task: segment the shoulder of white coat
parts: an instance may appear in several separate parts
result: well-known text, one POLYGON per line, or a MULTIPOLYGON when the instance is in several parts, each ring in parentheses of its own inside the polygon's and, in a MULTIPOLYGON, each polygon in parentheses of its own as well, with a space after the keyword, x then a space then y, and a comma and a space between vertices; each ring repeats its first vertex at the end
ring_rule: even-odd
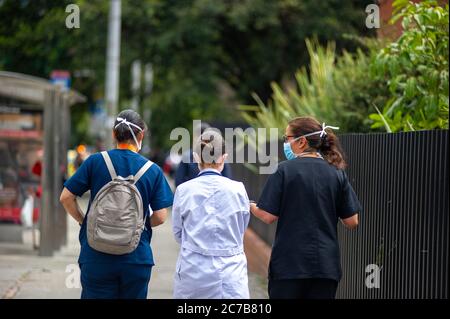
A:
POLYGON ((181 183, 183 184, 178 185, 176 189, 175 194, 182 195, 186 193, 188 190, 193 188, 193 187, 197 182, 195 178, 188 181, 181 183))
POLYGON ((228 190, 233 191, 233 192, 238 194, 243 195, 247 198, 248 197, 247 194, 244 184, 241 182, 232 180, 228 178, 225 178, 223 179, 227 181, 223 183, 225 184, 228 190))

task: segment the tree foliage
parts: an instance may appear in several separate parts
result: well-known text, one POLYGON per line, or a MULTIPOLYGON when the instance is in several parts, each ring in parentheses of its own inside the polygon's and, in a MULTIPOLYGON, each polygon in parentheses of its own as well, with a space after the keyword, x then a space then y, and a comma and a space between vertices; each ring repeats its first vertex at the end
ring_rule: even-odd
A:
POLYGON ((289 120, 298 116, 313 116, 319 120, 340 127, 340 132, 364 132, 369 131, 368 116, 373 108, 373 103, 384 103, 387 92, 379 78, 369 77, 371 61, 374 56, 375 49, 378 44, 372 41, 368 41, 369 48, 366 54, 361 48, 354 54, 344 51, 341 56, 336 55, 335 45, 332 41, 326 46, 321 46, 316 40, 306 40, 306 44, 310 58, 309 69, 303 67, 297 71, 295 85, 282 88, 278 83, 272 82, 273 93, 269 103, 264 103, 255 93, 254 98, 258 102, 258 106, 241 105, 244 117, 252 127, 278 127, 281 135, 289 120))
POLYGON ((244 117, 253 127, 278 127, 282 132, 288 120, 296 116, 311 115, 322 121, 335 124, 341 128, 341 132, 366 132, 370 129, 379 130, 385 129, 390 132, 425 129, 448 128, 449 83, 448 78, 448 34, 449 30, 448 13, 448 5, 441 7, 436 1, 428 0, 418 3, 414 3, 404 0, 394 1, 395 8, 392 23, 402 17, 403 34, 397 40, 387 43, 365 40, 369 50, 358 50, 352 54, 344 51, 340 56, 336 56, 333 42, 324 47, 310 41, 306 41, 310 57, 309 70, 303 67, 296 74, 295 87, 285 86, 272 82, 272 98, 266 103, 254 94, 258 106, 243 106, 244 117))
MULTIPOLYGON (((230 120, 237 118, 235 106, 240 103, 251 103, 253 91, 266 103, 271 94, 271 82, 293 77, 296 70, 309 61, 304 39, 314 35, 322 44, 334 39, 338 52, 345 48, 351 51, 356 50, 357 44, 344 35, 366 35, 374 31, 365 28, 365 7, 371 0, 328 0, 324 1, 310 0, 231 0, 225 1, 203 0, 122 0, 122 27, 120 77, 120 107, 127 107, 131 97, 130 82, 130 68, 133 61, 139 59, 144 63, 152 63, 154 70, 154 87, 151 97, 141 94, 142 109, 151 109, 152 118, 149 124, 154 141, 163 147, 167 143, 170 130, 177 126, 189 127, 192 118, 230 120)), ((73 116, 78 138, 87 138, 83 114, 88 111, 88 106, 103 95, 109 1, 69 0, 1 0, 0 8, 0 68, 47 78, 52 69, 66 69, 75 74, 76 70, 90 70, 89 75, 73 79, 73 87, 89 97, 87 105, 76 107, 73 116), (81 28, 68 30, 65 26, 65 7, 72 2, 80 6, 81 28)))
POLYGON ((449 102, 449 13, 448 4, 442 7, 435 1, 426 0, 416 4, 405 0, 396 0, 394 6, 396 15, 392 19, 392 23, 401 18, 404 31, 400 38, 388 45, 380 51, 373 63, 373 72, 386 80, 390 97, 387 103, 380 105, 383 110, 370 116, 374 122, 371 128, 385 127, 391 131, 405 131, 425 129, 448 128, 449 102))

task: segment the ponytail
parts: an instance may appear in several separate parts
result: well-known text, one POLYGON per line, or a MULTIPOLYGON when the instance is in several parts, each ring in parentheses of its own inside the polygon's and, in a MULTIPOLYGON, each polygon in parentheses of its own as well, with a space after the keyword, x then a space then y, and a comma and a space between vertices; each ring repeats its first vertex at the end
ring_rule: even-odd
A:
POLYGON ((308 143, 309 148, 315 151, 321 152, 325 160, 330 164, 334 166, 338 169, 343 169, 346 167, 346 163, 344 159, 342 150, 337 136, 328 128, 324 127, 315 119, 311 117, 298 117, 291 120, 288 124, 295 137, 304 136, 308 143), (324 130, 326 134, 313 134, 308 136, 308 134, 322 131, 324 130))
POLYGON ((343 169, 347 166, 345 161, 343 157, 343 153, 341 148, 340 143, 336 135, 332 132, 327 132, 327 134, 322 137, 322 140, 320 145, 319 150, 322 154, 325 160, 330 164, 334 166, 338 169, 343 169))

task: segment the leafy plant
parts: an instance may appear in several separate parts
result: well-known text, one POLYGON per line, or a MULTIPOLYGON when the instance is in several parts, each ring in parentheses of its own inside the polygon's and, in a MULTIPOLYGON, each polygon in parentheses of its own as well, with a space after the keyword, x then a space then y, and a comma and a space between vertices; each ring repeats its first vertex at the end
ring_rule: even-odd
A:
POLYGON ((391 21, 392 24, 401 18, 404 31, 400 38, 381 49, 372 64, 372 71, 374 75, 384 78, 389 89, 390 96, 386 104, 382 105, 382 111, 369 115, 373 121, 372 128, 389 127, 392 132, 426 129, 448 128, 449 96, 448 50, 449 40, 449 25, 448 4, 444 7, 438 5, 437 1, 431 0, 414 3, 404 0, 396 0, 394 4, 394 15, 391 21))
POLYGON ((339 126, 342 131, 367 131, 369 126, 367 122, 367 118, 374 102, 381 103, 385 102, 384 94, 381 94, 386 90, 377 78, 369 76, 373 49, 378 44, 367 42, 369 48, 369 54, 364 53, 361 49, 354 54, 344 51, 341 56, 336 57, 334 42, 329 42, 327 46, 320 46, 316 40, 306 40, 306 44, 310 58, 309 69, 303 67, 295 74, 295 85, 284 89, 278 83, 272 83, 272 97, 266 105, 255 93, 253 96, 258 105, 244 105, 239 108, 243 111, 243 118, 253 127, 277 127, 283 133, 287 122, 294 117, 305 115, 313 116, 322 121, 339 126))

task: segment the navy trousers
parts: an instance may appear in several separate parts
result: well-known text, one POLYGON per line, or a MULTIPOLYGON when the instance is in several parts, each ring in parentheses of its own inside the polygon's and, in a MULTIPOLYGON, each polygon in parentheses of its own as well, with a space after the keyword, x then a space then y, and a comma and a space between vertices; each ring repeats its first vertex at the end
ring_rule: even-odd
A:
POLYGON ((81 276, 81 282, 82 288, 81 299, 147 299, 148 286, 151 275, 152 265, 131 264, 121 263, 113 264, 88 263, 84 264, 80 264, 81 276))
POLYGON ((279 280, 269 279, 268 286, 269 298, 272 299, 335 299, 338 283, 336 280, 315 278, 313 279, 285 279, 279 280))

